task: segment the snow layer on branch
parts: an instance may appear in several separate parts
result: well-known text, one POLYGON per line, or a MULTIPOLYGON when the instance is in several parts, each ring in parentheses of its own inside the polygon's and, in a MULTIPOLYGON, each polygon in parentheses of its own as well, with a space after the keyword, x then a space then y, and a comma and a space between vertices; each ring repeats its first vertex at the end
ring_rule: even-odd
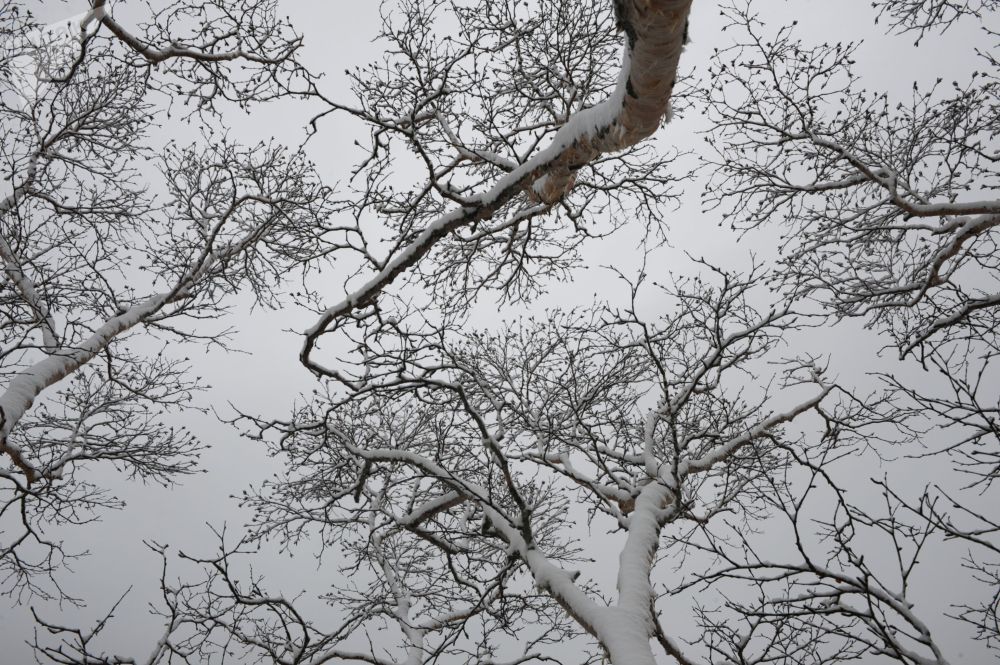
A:
POLYGON ((477 221, 489 219, 504 205, 526 190, 530 199, 552 205, 559 200, 572 188, 578 170, 604 153, 626 149, 651 135, 670 113, 670 102, 680 56, 683 49, 691 0, 660 0, 640 2, 634 1, 624 3, 621 16, 629 41, 623 49, 622 66, 615 89, 606 100, 573 114, 557 132, 549 145, 516 168, 501 176, 489 189, 431 222, 396 254, 383 262, 377 273, 335 305, 324 310, 316 324, 307 331, 300 358, 305 366, 318 375, 337 377, 337 373, 320 365, 310 357, 319 337, 337 326, 338 320, 348 313, 369 304, 399 275, 416 264, 442 239, 455 230, 477 221))

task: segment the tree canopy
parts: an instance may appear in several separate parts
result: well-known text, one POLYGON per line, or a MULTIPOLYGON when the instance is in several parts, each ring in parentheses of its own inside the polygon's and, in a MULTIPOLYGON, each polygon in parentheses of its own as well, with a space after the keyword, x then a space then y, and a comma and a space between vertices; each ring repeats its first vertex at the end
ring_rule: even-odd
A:
POLYGON ((161 6, 94 0, 50 17, 37 2, 16 2, 0 10, 0 160, 5 182, 0 203, 0 329, 0 589, 31 634, 2 629, 4 644, 40 662, 73 665, 224 663, 423 665, 456 663, 773 664, 988 662, 1000 649, 1000 532, 993 481, 1000 475, 998 120, 997 15, 995 1, 880 0, 851 7, 876 26, 834 42, 797 7, 753 1, 631 0, 384 0, 368 61, 334 73, 320 27, 296 22, 276 0, 178 0, 161 6), (160 565, 155 599, 115 579, 105 607, 77 594, 73 568, 98 520, 158 484, 197 503, 200 479, 239 485, 219 524, 188 514, 198 545, 179 550, 156 531, 114 536, 123 549, 146 537, 144 557, 160 565), (232 395, 209 386, 219 361, 280 316, 297 329, 288 355, 271 348, 242 355, 232 395), (239 479, 221 435, 268 454, 259 474, 239 479), (284 587, 279 571, 300 571, 303 555, 317 568, 307 591, 284 587), (148 601, 157 634, 122 635, 148 601), (296 355, 303 393, 277 379, 296 355), (267 412, 246 405, 263 396, 267 412))

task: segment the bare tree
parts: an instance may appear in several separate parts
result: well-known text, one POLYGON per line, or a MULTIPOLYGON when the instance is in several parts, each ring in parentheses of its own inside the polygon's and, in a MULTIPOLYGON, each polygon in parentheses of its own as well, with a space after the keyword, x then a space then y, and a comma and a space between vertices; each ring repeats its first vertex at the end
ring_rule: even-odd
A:
MULTIPOLYGON (((915 356, 926 372, 916 380, 904 370, 882 376, 892 398, 886 417, 903 429, 907 457, 934 460, 943 473, 916 494, 896 477, 880 481, 885 503, 882 513, 850 505, 843 484, 817 469, 817 477, 833 494, 837 508, 826 529, 826 551, 801 545, 799 561, 778 564, 750 550, 740 562, 730 561, 719 575, 771 584, 756 605, 740 605, 752 632, 761 626, 770 641, 757 658, 790 657, 795 648, 806 654, 814 640, 798 641, 792 636, 815 635, 828 616, 851 617, 859 631, 841 631, 845 653, 877 653, 907 663, 948 663, 928 624, 915 616, 910 596, 918 560, 930 543, 943 539, 976 579, 989 585, 996 580, 996 522, 987 507, 997 470, 996 385, 998 270, 996 247, 1000 204, 995 199, 997 176, 995 52, 978 51, 985 68, 952 82, 915 83, 909 100, 867 90, 854 68, 858 43, 809 45, 797 38, 794 26, 764 26, 750 3, 733 3, 725 11, 735 42, 716 54, 703 97, 716 123, 710 136, 717 151, 708 202, 723 209, 735 227, 752 228, 775 222, 787 225, 783 265, 773 279, 829 306, 837 316, 861 316, 892 335, 901 357, 915 356), (879 538, 896 557, 895 571, 870 565, 879 538), (775 585, 787 585, 785 595, 772 595, 775 585)), ((895 29, 922 38, 930 30, 995 15, 993 2, 909 2, 889 0, 874 4, 895 29)), ((972 625, 986 648, 996 647, 997 594, 989 592, 981 604, 958 607, 953 614, 972 625)), ((751 635, 706 618, 727 659, 749 658, 751 635)), ((798 531, 806 493, 778 503, 798 531)))
MULTIPOLYGON (((998 265, 995 250, 1000 204, 989 195, 997 189, 997 87, 995 54, 982 53, 984 70, 967 73, 965 80, 948 83, 939 80, 923 90, 915 82, 911 99, 894 100, 885 93, 864 90, 853 68, 857 42, 809 46, 796 37, 793 26, 765 27, 747 2, 726 9, 736 43, 718 53, 710 69, 705 99, 715 121, 712 138, 720 157, 711 163, 714 172, 709 201, 723 204, 736 226, 751 227, 780 221, 789 225, 786 266, 781 278, 829 302, 837 314, 869 317, 890 327, 904 356, 930 340, 979 339, 995 346, 998 265)), ((922 31, 971 15, 977 17, 995 3, 912 2, 888 1, 875 4, 901 28, 922 31)))
POLYGON ((381 37, 387 56, 381 61, 351 73, 358 105, 348 106, 328 100, 329 112, 344 112, 359 118, 371 133, 363 159, 352 174, 358 193, 343 205, 358 224, 345 232, 346 243, 358 250, 359 272, 342 301, 322 309, 320 319, 308 332, 300 358, 317 376, 336 376, 337 368, 314 357, 317 341, 378 303, 379 295, 409 268, 443 301, 466 303, 484 288, 499 290, 506 299, 539 291, 539 279, 564 277, 583 238, 606 235, 629 220, 647 225, 647 233, 658 234, 663 206, 671 197, 670 185, 681 178, 671 156, 659 154, 643 142, 669 117, 691 0, 622 0, 618 2, 541 2, 533 7, 516 1, 447 3, 436 0, 407 0, 387 8, 381 37), (402 165, 411 165, 422 173, 420 179, 402 179, 402 165))
MULTIPOLYGON (((857 499, 857 457, 911 421, 891 403, 854 397, 833 383, 812 359, 775 362, 784 337, 813 322, 783 307, 760 312, 751 305, 762 282, 759 272, 744 277, 719 272, 653 290, 673 303, 670 313, 656 318, 640 314, 644 279, 631 286, 630 305, 530 319, 497 333, 427 328, 424 311, 415 311, 357 339, 352 389, 305 404, 288 423, 253 421, 252 435, 263 437, 286 462, 288 473, 242 496, 255 511, 253 536, 208 557, 180 556, 206 572, 163 584, 165 627, 150 662, 209 662, 227 652, 251 662, 296 663, 576 662, 783 663, 824 665, 869 658, 914 665, 951 663, 933 625, 945 608, 919 602, 929 549, 945 544, 970 547, 966 565, 984 583, 995 579, 996 567, 983 554, 996 554, 996 525, 987 511, 956 504, 946 489, 930 488, 910 501, 884 480, 877 483, 881 504, 857 499), (323 562, 340 568, 318 614, 315 602, 270 591, 261 576, 241 562, 259 538, 275 539, 284 547, 316 542, 323 562)), ((127 663, 100 650, 103 621, 89 632, 42 620, 48 635, 35 641, 37 651, 58 663, 127 663)), ((955 607, 954 618, 974 626, 987 648, 995 647, 995 593, 987 586, 983 604, 955 607)))
POLYGON ((536 288, 535 278, 565 270, 577 241, 571 232, 559 240, 556 220, 540 221, 556 205, 579 235, 605 235, 622 222, 590 231, 585 210, 641 212, 652 231, 672 180, 666 161, 636 145, 655 131, 668 113, 691 0, 592 7, 587 3, 553 4, 530 18, 514 3, 447 8, 442 2, 412 3, 401 13, 403 24, 387 18, 384 36, 395 45, 378 76, 354 76, 363 105, 358 110, 329 102, 297 58, 302 38, 275 14, 274 1, 172 3, 132 29, 102 0, 93 1, 86 12, 54 26, 37 25, 28 6, 12 5, 3 12, 3 167, 9 186, 0 207, 3 223, 0 240, 6 285, 2 298, 4 394, 0 395, 0 450, 10 462, 2 512, 9 538, 0 552, 9 593, 50 594, 38 579, 49 578, 68 554, 46 530, 57 523, 87 523, 97 508, 118 505, 116 499, 85 479, 84 468, 108 461, 131 476, 163 483, 193 471, 201 445, 191 433, 164 425, 159 412, 188 405, 200 386, 177 356, 156 347, 170 340, 225 344, 204 322, 219 317, 236 291, 249 287, 259 303, 272 304, 285 272, 339 248, 355 248, 380 282, 362 297, 365 302, 454 230, 506 217, 453 242, 431 286, 455 280, 454 296, 468 301, 481 286, 498 287, 513 296, 536 288), (353 112, 372 126, 372 155, 358 168, 367 182, 361 200, 339 204, 359 218, 375 210, 397 230, 385 260, 375 257, 379 241, 363 226, 325 226, 334 205, 302 153, 267 144, 243 149, 212 128, 226 108, 288 97, 321 97, 333 110, 353 112), (163 114, 162 106, 205 124, 203 146, 156 145, 148 131, 163 114), (400 198, 386 183, 400 140, 425 162, 429 176, 420 193, 400 198), (455 40, 432 37, 430 23, 447 12, 461 27, 455 40), (607 74, 621 47, 616 28, 627 36, 621 80, 607 74), (487 55, 495 61, 486 78, 476 68, 487 55), (394 69, 402 62, 415 69, 416 78, 394 69), (149 164, 158 165, 159 183, 150 179, 149 164), (575 172, 592 165, 585 179, 575 172))
MULTIPOLYGON (((290 602, 256 587, 222 587, 223 604, 209 602, 218 589, 189 604, 191 616, 204 616, 208 606, 225 608, 229 636, 252 652, 278 663, 312 663, 357 659, 382 665, 446 661, 523 662, 559 658, 551 644, 577 635, 598 645, 588 660, 622 663, 656 663, 655 649, 688 663, 670 624, 661 624, 656 606, 664 590, 653 580, 664 560, 656 552, 667 530, 688 531, 727 513, 749 520, 760 516, 759 499, 800 448, 833 450, 845 443, 837 427, 817 439, 800 438, 787 426, 808 412, 820 412, 828 422, 842 422, 857 405, 834 395, 838 391, 811 359, 766 364, 783 333, 800 325, 786 306, 760 313, 749 304, 758 273, 742 277, 721 272, 659 290, 676 304, 669 316, 644 319, 635 304, 642 284, 631 285, 632 305, 578 314, 553 312, 547 321, 526 321, 499 334, 428 329, 420 312, 363 334, 356 345, 357 371, 348 394, 309 403, 288 423, 261 423, 261 433, 288 462, 288 474, 243 497, 256 510, 256 533, 291 545, 311 534, 346 558, 342 580, 327 597, 345 618, 337 629, 319 634, 290 602), (609 530, 607 553, 585 541, 579 530, 609 530), (746 386, 772 382, 756 371, 774 372, 774 387, 747 399, 746 386), (616 582, 593 577, 593 570, 617 569, 616 582), (396 645, 380 638, 390 626, 396 645)), ((221 557, 205 561, 228 580, 225 549, 221 557)))
MULTIPOLYGON (((452 215, 432 206, 416 242, 395 242, 386 259, 371 260, 364 285, 326 312, 307 340, 302 359, 318 374, 337 379, 354 396, 323 416, 310 411, 283 441, 296 469, 310 469, 332 447, 341 450, 316 476, 296 476, 251 499, 271 532, 293 541, 311 524, 330 542, 346 524, 335 504, 368 500, 417 545, 455 555, 472 533, 464 523, 470 503, 481 534, 516 552, 523 571, 617 662, 650 662, 652 637, 679 662, 694 662, 659 623, 649 575, 663 528, 688 520, 696 526, 673 539, 674 549, 713 556, 720 565, 671 590, 674 594, 736 582, 759 592, 755 599, 730 596, 726 611, 740 617, 742 629, 706 610, 698 610, 710 662, 839 662, 878 656, 904 663, 948 663, 945 651, 910 597, 918 558, 932 540, 969 545, 968 565, 985 583, 996 579, 996 564, 975 554, 995 555, 995 520, 944 490, 929 489, 913 501, 884 482, 885 511, 851 502, 844 480, 833 475, 843 438, 859 421, 897 426, 913 441, 917 418, 931 416, 929 428, 949 421, 967 429, 949 450, 988 478, 995 476, 994 454, 979 445, 995 436, 994 407, 977 402, 983 373, 969 375, 968 349, 994 350, 996 203, 977 195, 994 187, 995 80, 977 72, 950 97, 935 88, 892 110, 887 96, 860 93, 851 67, 854 45, 807 47, 794 39, 791 27, 769 30, 743 5, 727 9, 732 26, 747 38, 719 53, 703 98, 716 115, 715 141, 721 155, 710 187, 739 225, 752 227, 783 218, 795 226, 786 262, 774 279, 831 304, 839 315, 869 315, 892 331, 904 356, 919 349, 926 365, 939 365, 961 401, 932 397, 886 377, 895 394, 881 413, 850 401, 850 416, 821 408, 819 397, 801 406, 824 414, 826 434, 789 442, 771 433, 768 422, 719 399, 714 379, 698 395, 702 417, 758 434, 729 449, 722 430, 686 432, 671 412, 671 435, 685 441, 652 462, 620 440, 606 441, 603 427, 642 441, 639 427, 622 425, 620 412, 589 413, 598 393, 619 409, 641 403, 639 386, 661 385, 663 407, 707 360, 685 326, 731 330, 686 307, 653 333, 636 312, 601 320, 563 320, 495 336, 472 336, 459 348, 446 342, 447 316, 419 332, 405 327, 406 307, 390 302, 384 286, 436 245, 421 275, 448 298, 486 285, 475 276, 500 277, 509 296, 529 263, 493 259, 476 274, 482 254, 454 250, 430 231, 466 224, 482 202, 463 199, 452 215), (625 533, 616 595, 576 582, 573 543, 542 540, 552 532, 553 497, 565 496, 565 488, 547 483, 547 472, 579 487, 593 517, 612 519, 625 533), (720 537, 708 522, 731 509, 744 514, 746 528, 772 514, 786 519, 794 548, 787 558, 765 558, 738 527, 720 537), (309 359, 316 338, 337 329, 357 343, 357 366, 322 367, 309 359), (705 481, 684 464, 689 441, 719 451, 722 480, 705 481), (642 498, 662 491, 662 511, 651 520, 650 548, 631 566, 642 498), (569 462, 569 453, 518 449, 519 437, 561 442, 585 459, 569 462), (699 512, 686 504, 690 485, 720 492, 699 512), (625 340, 610 333, 620 326, 678 344, 672 353, 636 335, 625 340), (455 412, 464 414, 472 446, 455 441, 455 412), (396 503, 388 499, 414 472, 422 480, 396 503), (817 494, 833 516, 805 516, 817 494), (879 550, 893 552, 895 567, 870 563, 879 550), (614 351, 647 348, 640 360, 614 351), (596 371, 579 367, 591 353, 596 371), (608 346, 587 347, 594 335, 608 346), (671 464, 673 475, 655 475, 671 464)), ((992 9, 990 3, 884 3, 877 7, 895 28, 919 34, 992 9)), ((413 215, 415 201, 443 188, 455 170, 417 147, 430 183, 396 199, 372 197, 394 214, 413 215)), ((974 625, 988 648, 995 644, 996 595, 979 606, 960 608, 959 618, 974 625)), ((457 141, 439 111, 401 113, 398 108, 384 116, 441 127, 450 146, 457 141)), ((399 46, 400 54, 426 53, 425 23, 410 17, 407 29, 386 30, 390 40, 417 34, 422 48, 399 46)), ((458 160, 494 162, 497 141, 463 145, 458 160)), ((370 165, 392 160, 380 133, 412 129, 376 128, 370 165)), ((535 181, 524 205, 552 204, 535 181)), ((830 386, 798 364, 803 382, 815 382, 824 397, 830 386)), ((426 87, 409 98, 436 104, 435 91, 426 87)), ((559 187, 560 206, 580 191, 559 187)), ((428 659, 450 654, 419 644, 428 659)), ((509 234, 502 250, 519 247, 517 236, 509 234)), ((488 248, 484 234, 476 234, 474 249, 488 248)), ((403 622, 404 648, 415 648, 407 629, 403 622)), ((425 145, 414 129, 407 145, 425 145)), ((687 294, 682 302, 709 302, 687 294)), ((383 98, 371 87, 366 98, 383 98)))
MULTIPOLYGON (((287 464, 287 472, 241 498, 255 513, 250 534, 210 556, 179 555, 200 572, 172 581, 163 547, 162 630, 148 664, 224 662, 422 664, 564 662, 568 642, 586 662, 823 665, 851 661, 946 665, 950 661, 937 624, 946 608, 921 601, 922 560, 943 547, 982 584, 983 595, 950 611, 988 650, 997 647, 998 522, 983 499, 997 475, 997 404, 990 361, 996 356, 995 174, 996 80, 978 72, 949 96, 937 85, 902 105, 857 89, 852 44, 805 46, 790 27, 764 26, 745 2, 724 9, 737 43, 719 51, 696 103, 710 109, 716 150, 708 197, 745 229, 783 220, 793 229, 776 273, 759 268, 743 276, 702 264, 701 273, 663 288, 641 273, 624 303, 523 319, 499 331, 470 331, 467 310, 487 288, 518 301, 568 273, 580 242, 637 221, 653 241, 678 174, 674 162, 643 143, 669 115, 691 1, 541 2, 529 12, 519 3, 406 0, 382 21, 386 58, 352 74, 356 105, 333 102, 285 50, 272 57, 250 55, 219 32, 184 42, 132 37, 95 6, 95 14, 129 59, 175 61, 181 93, 213 113, 218 97, 250 101, 213 66, 242 59, 273 74, 268 90, 320 99, 329 108, 312 119, 317 134, 326 113, 350 113, 371 132, 345 198, 332 202, 301 157, 265 147, 207 159, 196 150, 167 152, 168 201, 191 228, 139 253, 169 286, 158 310, 132 325, 195 338, 173 318, 215 316, 224 296, 246 281, 265 302, 283 269, 336 249, 357 261, 343 301, 321 310, 301 352, 304 365, 329 382, 287 422, 240 419, 287 464), (824 318, 803 313, 811 297, 841 316, 865 316, 945 380, 917 388, 901 373, 882 376, 889 393, 856 398, 814 357, 782 358, 779 346, 824 318), (264 578, 241 562, 266 538, 288 548, 312 540, 339 570, 317 619, 310 599, 271 592, 264 578), (928 459, 942 480, 915 491, 894 472, 876 480, 876 504, 863 495, 858 460, 886 462, 885 445, 903 441, 895 468, 928 459), (337 365, 316 359, 321 338, 338 333, 337 365), (241 218, 223 257, 215 256, 216 231, 241 218), (649 291, 672 308, 650 315, 641 303, 649 291), (774 305, 764 283, 786 287, 793 297, 774 305), (261 193, 233 194, 241 176, 261 193), (348 222, 321 223, 330 210, 348 222)), ((61 401, 72 411, 117 400, 117 386, 156 404, 184 401, 192 387, 169 360, 147 362, 107 344, 75 368, 81 385, 61 401), (117 381, 86 361, 105 357, 131 378, 117 381)), ((40 407, 22 417, 9 454, 27 452, 23 497, 75 464, 76 417, 40 407)), ((129 406, 114 412, 116 447, 93 435, 110 457, 156 479, 183 472, 197 444, 185 434, 160 433, 148 455, 127 433, 154 430, 129 406)), ((12 272, 22 343, 12 358, 33 358, 87 325, 48 324, 54 304, 30 293, 59 289, 12 272)), ((135 662, 106 652, 99 637, 118 606, 89 631, 38 614, 38 657, 71 665, 135 662)), ((885 0, 874 5, 894 29, 918 35, 993 11, 996 3, 885 0)), ((132 202, 156 221, 162 209, 137 191, 132 202)), ((234 14, 226 30, 257 29, 234 14)), ((69 496, 56 505, 74 509, 87 501, 69 496)), ((140 311, 129 290, 123 314, 140 311)), ((87 261, 72 270, 99 272, 87 261)))
POLYGON ((273 3, 176 3, 154 15, 138 34, 125 30, 99 1, 81 17, 49 27, 34 25, 29 8, 15 4, 3 10, 4 53, 0 113, 5 135, 0 156, 7 186, 0 207, 0 258, 3 264, 0 321, 5 336, 0 354, 0 449, 8 463, 1 471, 3 536, 0 558, 5 593, 51 593, 38 582, 55 571, 66 554, 47 526, 90 521, 95 508, 118 505, 117 500, 87 480, 86 468, 100 462, 111 465, 133 477, 163 483, 194 471, 201 444, 190 432, 163 424, 162 411, 187 406, 200 385, 181 356, 162 347, 170 342, 226 343, 204 323, 221 316, 237 290, 251 290, 259 303, 271 304, 287 270, 328 251, 322 239, 329 194, 302 153, 266 143, 245 149, 206 125, 203 146, 158 145, 149 132, 162 117, 155 96, 164 91, 206 117, 223 111, 222 99, 242 104, 289 94, 297 78, 308 76, 294 58, 301 40, 273 15, 273 3), (191 14, 207 19, 190 37, 181 32, 191 14))
POLYGON ((935 28, 946 29, 955 21, 964 17, 983 18, 999 7, 994 0, 879 0, 872 5, 879 10, 879 16, 876 21, 885 17, 892 27, 905 32, 917 32, 918 37, 935 28))

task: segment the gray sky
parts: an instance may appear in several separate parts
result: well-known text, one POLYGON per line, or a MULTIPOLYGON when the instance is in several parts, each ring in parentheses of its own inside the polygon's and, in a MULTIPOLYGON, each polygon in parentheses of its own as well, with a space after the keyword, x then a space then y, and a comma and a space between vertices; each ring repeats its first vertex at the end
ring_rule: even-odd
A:
MULTIPOLYGON (((240 438, 235 430, 209 415, 189 413, 181 419, 212 447, 203 460, 207 472, 171 489, 127 484, 111 472, 100 479, 128 500, 128 507, 82 529, 64 530, 69 549, 88 549, 92 555, 74 565, 75 574, 64 575, 68 592, 86 599, 90 607, 80 612, 38 605, 42 614, 71 624, 103 612, 130 586, 134 588, 110 633, 116 652, 146 654, 160 627, 157 619, 146 615, 146 603, 156 595, 159 560, 141 544, 150 539, 199 554, 211 546, 206 525, 228 522, 235 533, 247 518, 228 497, 250 484, 256 484, 277 470, 258 445, 240 438)), ((844 41, 865 38, 857 67, 868 87, 906 97, 914 80, 953 79, 979 66, 971 46, 983 40, 975 26, 961 25, 912 49, 913 36, 887 36, 872 24, 873 12, 867 0, 768 0, 758 3, 768 22, 785 23, 797 19, 805 41, 844 41)), ((240 307, 229 322, 239 330, 233 343, 247 354, 190 352, 198 371, 213 388, 200 399, 226 416, 233 414, 228 402, 244 411, 272 417, 285 417, 298 394, 310 391, 314 383, 296 359, 302 339, 288 329, 300 331, 313 323, 313 315, 291 307, 277 312, 240 307)), ((370 41, 378 28, 377 2, 315 2, 284 0, 281 9, 305 35, 307 59, 314 68, 328 73, 323 88, 334 99, 350 99, 343 73, 345 67, 366 62, 379 51, 370 41)), ((773 255, 775 228, 756 232, 739 241, 728 229, 718 227, 717 215, 700 211, 698 184, 689 185, 682 207, 670 216, 670 248, 663 249, 656 264, 683 274, 691 269, 685 251, 727 266, 747 266, 751 249, 763 256, 773 255)), ((876 356, 883 341, 862 330, 857 322, 848 322, 832 330, 814 330, 791 341, 794 347, 832 355, 834 371, 847 383, 865 385, 868 370, 896 367, 891 353, 876 356)), ((554 284, 549 296, 535 304, 590 304, 594 293, 609 299, 624 293, 596 266, 614 264, 627 273, 638 260, 633 238, 628 235, 593 243, 585 249, 586 263, 593 268, 578 271, 574 284, 554 284)), ((291 103, 255 109, 249 116, 230 115, 230 135, 246 144, 273 136, 292 145, 300 140, 307 112, 291 103)), ((343 180, 351 165, 357 123, 331 115, 308 147, 328 185, 343 180)), ((321 589, 337 574, 331 559, 319 569, 306 548, 293 559, 268 553, 258 565, 271 579, 271 587, 293 593, 304 588, 321 589)), ((690 44, 682 62, 682 70, 706 61, 713 48, 729 44, 729 36, 719 31, 718 4, 709 0, 694 0, 690 44)), ((33 661, 22 640, 31 625, 28 608, 0 602, 0 663, 16 665, 33 661)), ((703 119, 685 116, 658 132, 657 144, 701 150, 703 119)), ((331 303, 343 293, 343 275, 335 268, 313 278, 331 303)), ((962 592, 944 576, 925 591, 928 599, 962 592)), ((76 13, 76 4, 42 3, 42 13, 55 19, 76 13)), ((179 139, 196 137, 193 128, 171 125, 164 134, 179 139)), ((478 311, 473 320, 486 326, 497 322, 496 310, 478 311)), ((956 662, 964 662, 956 646, 956 662)))

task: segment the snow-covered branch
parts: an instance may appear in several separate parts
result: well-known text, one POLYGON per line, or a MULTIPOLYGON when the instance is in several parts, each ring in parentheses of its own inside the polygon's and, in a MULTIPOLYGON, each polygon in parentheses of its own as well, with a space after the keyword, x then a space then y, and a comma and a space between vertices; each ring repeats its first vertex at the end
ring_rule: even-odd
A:
MULTIPOLYGON (((479 90, 484 81, 461 79, 465 58, 489 52, 497 61, 495 76, 500 80, 509 66, 516 81, 526 77, 521 40, 555 53, 579 48, 580 40, 593 41, 593 55, 610 68, 613 63, 609 7, 597 10, 580 3, 542 3, 538 20, 528 16, 525 28, 510 24, 522 12, 513 2, 454 9, 461 28, 458 39, 442 41, 430 31, 436 18, 433 8, 417 3, 403 3, 403 27, 387 23, 385 38, 424 73, 415 79, 430 86, 400 97, 388 92, 411 84, 398 81, 357 80, 365 108, 352 111, 374 127, 372 152, 361 167, 372 184, 358 213, 388 215, 399 228, 385 256, 377 257, 366 247, 363 253, 371 268, 339 303, 326 308, 306 336, 300 360, 317 375, 334 378, 337 374, 314 356, 320 338, 339 329, 350 315, 373 305, 382 293, 405 272, 423 265, 429 253, 454 253, 456 261, 445 259, 443 268, 431 266, 433 284, 450 293, 441 299, 462 302, 470 288, 494 288, 515 293, 529 276, 527 256, 539 253, 532 248, 561 230, 535 217, 547 207, 525 216, 525 210, 541 204, 550 208, 571 195, 578 172, 592 166, 598 179, 605 179, 597 160, 608 153, 643 151, 640 142, 652 135, 670 113, 670 105, 686 35, 690 0, 623 1, 616 4, 616 21, 626 41, 616 79, 601 71, 566 71, 566 86, 542 97, 557 96, 547 107, 532 107, 533 90, 479 90), (396 140, 415 152, 428 171, 428 181, 407 193, 378 190, 379 174, 391 172, 391 147, 396 140), (459 119, 452 121, 444 112, 453 102, 449 90, 472 89, 468 96, 488 106, 492 119, 476 122, 475 129, 484 135, 479 145, 468 145, 459 138, 459 119), (461 237, 462 230, 484 228, 490 221, 495 226, 489 237, 461 237), (475 274, 479 262, 497 262, 485 279, 475 274), (495 223, 493 219, 520 217, 516 224, 495 223), (470 164, 468 174, 456 169, 462 161, 470 164), (458 143, 458 162, 448 155, 458 143), (496 130, 511 132, 509 136, 497 137, 496 130), (503 107, 494 105, 510 95, 503 107), (386 124, 385 117, 399 118, 386 124)), ((556 259, 542 260, 536 270, 558 270, 577 241, 570 239, 552 242, 556 259)), ((608 191, 614 199, 631 197, 632 183, 624 182, 608 191)), ((659 167, 650 170, 649 183, 658 190, 657 180, 670 183, 659 167)), ((544 84, 526 79, 525 86, 544 84)))

